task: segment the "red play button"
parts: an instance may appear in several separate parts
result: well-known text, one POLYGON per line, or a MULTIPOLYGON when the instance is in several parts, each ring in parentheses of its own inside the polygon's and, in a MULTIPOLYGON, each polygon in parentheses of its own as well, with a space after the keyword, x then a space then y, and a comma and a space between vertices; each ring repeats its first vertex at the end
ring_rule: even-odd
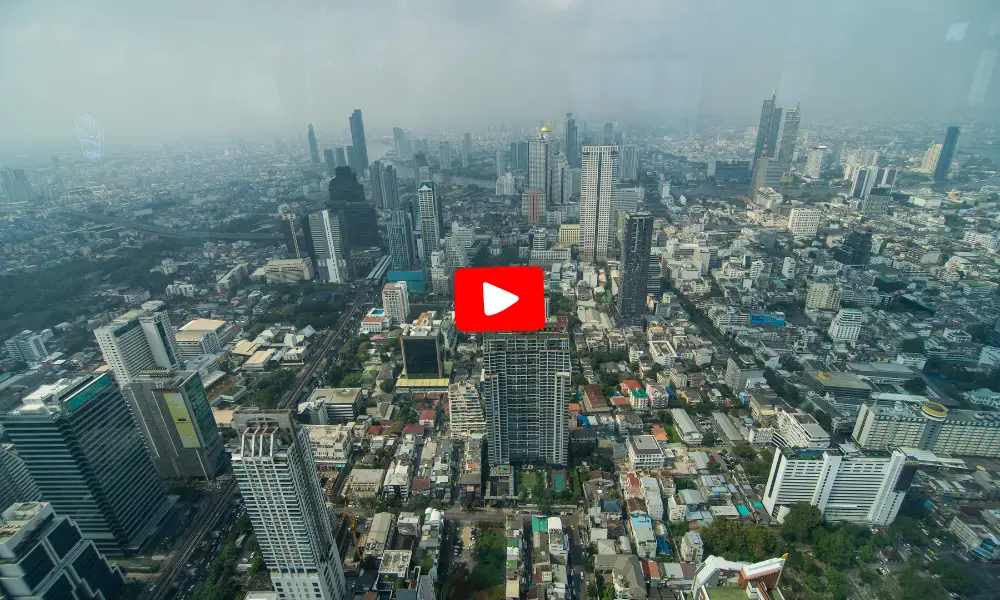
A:
POLYGON ((535 331, 544 328, 545 322, 544 291, 544 271, 539 267, 495 267, 491 268, 461 268, 456 271, 454 280, 456 325, 459 330, 470 332, 508 331, 535 331))

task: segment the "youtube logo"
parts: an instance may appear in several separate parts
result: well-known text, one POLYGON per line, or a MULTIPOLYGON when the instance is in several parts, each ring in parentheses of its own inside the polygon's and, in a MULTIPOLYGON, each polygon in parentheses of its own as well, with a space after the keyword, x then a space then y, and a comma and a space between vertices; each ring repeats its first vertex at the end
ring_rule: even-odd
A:
POLYGON ((467 332, 538 331, 545 327, 544 272, 541 267, 492 267, 488 268, 460 268, 455 272, 454 287, 456 328, 467 332))

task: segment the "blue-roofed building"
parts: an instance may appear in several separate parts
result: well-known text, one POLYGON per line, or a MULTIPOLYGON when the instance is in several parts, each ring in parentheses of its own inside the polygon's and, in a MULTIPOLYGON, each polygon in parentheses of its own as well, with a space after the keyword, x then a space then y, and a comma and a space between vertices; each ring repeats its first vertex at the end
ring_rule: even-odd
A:
POLYGON ((657 550, 657 544, 653 528, 653 523, 651 517, 646 514, 632 514, 629 519, 629 528, 631 532, 632 542, 635 549, 635 554, 643 559, 652 559, 656 556, 657 550))
POLYGON ((389 271, 387 274, 387 280, 389 283, 406 282, 408 292, 411 294, 426 294, 427 292, 425 275, 423 271, 389 271))

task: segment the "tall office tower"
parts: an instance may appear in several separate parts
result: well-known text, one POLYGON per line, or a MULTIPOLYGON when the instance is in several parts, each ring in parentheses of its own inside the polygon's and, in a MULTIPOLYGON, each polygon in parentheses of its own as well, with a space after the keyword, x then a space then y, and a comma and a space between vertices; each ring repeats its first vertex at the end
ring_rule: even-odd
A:
POLYGON ((529 167, 529 142, 511 142, 510 169, 513 170, 528 171, 529 167))
POLYGON ((0 171, 0 178, 2 178, 3 189, 7 197, 8 202, 29 202, 34 196, 30 182, 23 169, 13 169, 7 168, 0 171))
POLYGON ((40 493, 26 466, 13 445, 5 442, 0 441, 0 505, 7 506, 15 502, 34 502, 40 500, 40 493))
POLYGON ((889 191, 893 188, 898 170, 892 167, 882 167, 878 169, 875 184, 875 186, 885 188, 889 191))
POLYGON ((234 413, 232 425, 237 435, 231 448, 233 469, 255 534, 275 591, 286 600, 342 600, 347 597, 345 578, 329 510, 326 505, 307 431, 296 423, 293 411, 271 410, 266 411, 242 410, 234 413))
MULTIPOLYGON (((346 148, 342 147, 338 147, 335 151, 335 168, 344 167, 349 166, 346 153, 346 148)), ((331 175, 332 177, 335 173, 335 170, 331 175)))
POLYGON ((483 394, 490 447, 489 460, 492 465, 520 463, 566 465, 568 448, 567 413, 569 400, 572 393, 569 339, 567 333, 537 332, 533 333, 485 333, 483 345, 483 394))
POLYGON ((522 193, 522 201, 521 214, 533 225, 542 221, 545 215, 543 194, 540 189, 528 188, 522 193))
POLYGON ((339 215, 331 210, 322 210, 309 216, 309 229, 311 236, 311 245, 316 263, 316 268, 320 279, 325 282, 336 283, 346 282, 349 278, 349 267, 347 241, 339 215))
POLYGON ((566 134, 564 152, 566 155, 570 168, 580 168, 580 144, 577 125, 572 113, 568 112, 566 115, 565 136, 566 134))
POLYGON ((609 247, 612 242, 611 234, 612 230, 613 212, 618 163, 618 146, 584 146, 582 152, 581 196, 580 203, 580 235, 581 239, 580 258, 582 262, 598 263, 607 261, 609 247))
POLYGON ((384 203, 384 196, 382 184, 382 166, 380 161, 376 160, 371 163, 369 169, 372 191, 373 203, 376 208, 385 208, 384 203))
POLYGON ((450 429, 453 436, 464 437, 470 437, 476 435, 486 435, 487 429, 482 401, 476 386, 471 382, 463 381, 458 383, 450 384, 448 397, 449 403, 449 411, 450 429))
POLYGON ((776 90, 770 99, 763 100, 753 157, 753 168, 756 170, 758 160, 762 157, 774 158, 777 147, 782 118, 782 110, 776 103, 776 90))
POLYGON ((444 142, 439 142, 438 151, 439 167, 441 171, 451 170, 452 166, 452 151, 450 142, 442 141, 444 142))
POLYGON ((942 149, 942 144, 934 144, 928 148, 924 155, 921 166, 921 171, 928 173, 934 173, 936 169, 942 149))
POLYGON ((468 167, 469 161, 469 156, 472 150, 472 144, 471 133, 467 132, 463 136, 463 140, 461 150, 461 155, 462 167, 468 167))
POLYGON ((312 254, 311 232, 310 232, 308 216, 297 212, 288 212, 281 216, 288 224, 283 230, 286 241, 286 247, 289 254, 296 258, 309 258, 312 254))
POLYGON ((417 261, 415 252, 412 217, 410 211, 406 209, 399 209, 392 212, 387 228, 387 233, 392 270, 411 270, 417 261))
POLYGON ((800 108, 797 106, 797 108, 786 111, 784 115, 776 158, 781 168, 783 174, 791 171, 791 166, 794 159, 796 146, 801 120, 800 108))
POLYGON ((619 181, 624 182, 638 182, 638 153, 636 145, 624 145, 620 147, 620 160, 619 181))
POLYGON ((369 164, 369 158, 363 122, 362 113, 360 109, 355 109, 349 119, 350 128, 352 141, 352 145, 355 150, 357 156, 358 166, 357 173, 362 177, 369 164))
POLYGON ((402 160, 406 153, 403 152, 405 139, 405 133, 403 129, 399 127, 394 127, 393 130, 394 148, 396 160, 402 160))
POLYGON ((956 126, 949 126, 946 135, 941 151, 934 170, 934 181, 944 181, 948 176, 957 146, 960 133, 960 127, 956 126))
POLYGON ((496 174, 498 178, 503 177, 506 173, 508 152, 502 149, 498 149, 495 153, 495 158, 496 174))
POLYGON ((753 173, 753 179, 749 196, 753 197, 757 189, 764 188, 771 188, 777 190, 780 185, 782 176, 782 170, 780 165, 777 160, 766 156, 761 156, 756 160, 753 173))
POLYGON ((555 187, 555 170, 557 166, 556 156, 558 152, 550 137, 550 130, 546 125, 540 129, 538 138, 528 143, 528 186, 542 191, 546 205, 551 206, 557 202, 555 187))
MULTIPOLYGON (((658 173, 651 171, 646 171, 642 176, 641 184, 644 190, 643 195, 645 201, 651 205, 660 204, 663 198, 663 188, 658 173)), ((669 183, 666 185, 669 187, 669 183)))
POLYGON ((873 167, 867 167, 858 169, 853 181, 851 189, 851 196, 856 198, 863 199, 867 197, 875 183, 877 169, 873 167))
POLYGON ((381 170, 381 186, 383 197, 383 208, 393 210, 399 206, 399 188, 396 168, 391 164, 385 164, 381 170))
POLYGON ((308 127, 308 140, 311 160, 313 164, 320 164, 320 156, 317 142, 313 126, 311 123, 308 127))
POLYGON ((333 149, 325 148, 323 152, 324 161, 328 174, 332 177, 335 172, 336 166, 336 162, 333 149))
POLYGON ((426 279, 429 283, 431 274, 431 254, 441 249, 441 241, 444 229, 440 201, 436 194, 434 182, 424 181, 417 191, 420 220, 421 239, 420 243, 423 252, 424 268, 426 279))
POLYGON ((824 518, 829 521, 844 521, 866 525, 887 526, 895 519, 914 474, 920 466, 909 463, 906 454, 898 450, 888 453, 867 454, 863 453, 850 454, 838 449, 816 450, 794 450, 785 448, 778 450, 775 454, 764 492, 763 505, 773 517, 777 517, 780 510, 798 502, 807 502, 819 508, 824 518))
POLYGON ((328 184, 329 196, 326 208, 338 215, 343 231, 346 235, 346 247, 361 247, 368 248, 382 245, 374 207, 367 202, 362 184, 358 180, 357 174, 348 167, 338 167, 335 176, 328 184))
POLYGON ((888 215, 891 198, 891 193, 888 188, 880 187, 876 187, 871 189, 869 196, 861 201, 859 207, 859 211, 861 215, 875 217, 888 215))
POLYGON ((625 217, 622 251, 620 257, 621 285, 617 299, 615 315, 617 326, 641 325, 646 311, 646 293, 653 227, 653 216, 647 212, 630 212, 625 217))
POLYGON ((819 179, 822 171, 824 156, 828 147, 824 146, 815 146, 808 151, 807 160, 804 175, 812 179, 819 179))
POLYGON ((413 156, 414 164, 414 176, 418 189, 422 182, 431 180, 431 173, 426 153, 422 152, 418 152, 413 156))
POLYGON ((408 322, 408 316, 410 308, 408 296, 408 289, 405 281, 387 283, 383 286, 382 293, 383 308, 387 316, 391 318, 394 326, 398 325, 401 326, 408 322))
POLYGON ((122 315, 110 323, 95 330, 95 336, 105 360, 112 369, 119 384, 123 385, 138 376, 141 371, 152 368, 176 368, 181 366, 180 355, 173 328, 165 312, 150 312, 143 310, 135 310, 122 315))
POLYGON ((789 220, 789 232, 795 237, 804 237, 811 238, 815 237, 818 232, 821 220, 821 213, 819 210, 806 208, 795 208, 790 211, 789 220))
POLYGON ((46 502, 18 502, 4 507, 0 516, 0 563, 3 567, 3 573, 0 577, 0 597, 16 600, 46 600, 84 598, 99 600, 112 600, 120 596, 125 584, 125 578, 118 566, 112 566, 96 548, 92 541, 84 539, 79 528, 70 518, 56 514, 51 504, 46 502))
POLYGON ((602 145, 615 145, 614 130, 614 124, 610 122, 606 122, 604 125, 602 142, 602 145))
POLYGON ((143 435, 157 472, 163 478, 190 478, 213 479, 224 466, 225 457, 220 436, 199 372, 157 369, 143 372, 136 378, 122 386, 125 397, 143 435))
POLYGON ((154 467, 142 436, 119 387, 110 373, 60 380, 54 384, 42 386, 22 399, 21 404, 0 417, 0 421, 46 502, 50 502, 57 512, 76 521, 84 536, 93 541, 101 552, 115 555, 128 554, 138 549, 154 535, 170 508, 170 502, 154 467))
POLYGON ((568 161, 565 155, 561 151, 555 155, 551 171, 551 194, 548 198, 553 206, 560 206, 569 202, 569 196, 568 192, 570 187, 568 161))

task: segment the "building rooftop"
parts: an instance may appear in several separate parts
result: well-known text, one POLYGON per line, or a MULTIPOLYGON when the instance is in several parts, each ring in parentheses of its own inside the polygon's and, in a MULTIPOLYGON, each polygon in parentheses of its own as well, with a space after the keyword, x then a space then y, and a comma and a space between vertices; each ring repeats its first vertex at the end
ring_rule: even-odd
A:
POLYGON ((357 400, 361 392, 361 388, 315 388, 307 401, 315 403, 322 402, 326 404, 354 404, 357 400))
POLYGON ((186 332, 195 331, 215 331, 217 332, 225 328, 227 324, 226 321, 220 320, 199 318, 192 320, 178 329, 186 332))
POLYGON ((850 389, 860 391, 871 391, 871 387, 856 375, 852 373, 829 371, 804 371, 805 375, 821 384, 823 387, 832 388, 850 389))

